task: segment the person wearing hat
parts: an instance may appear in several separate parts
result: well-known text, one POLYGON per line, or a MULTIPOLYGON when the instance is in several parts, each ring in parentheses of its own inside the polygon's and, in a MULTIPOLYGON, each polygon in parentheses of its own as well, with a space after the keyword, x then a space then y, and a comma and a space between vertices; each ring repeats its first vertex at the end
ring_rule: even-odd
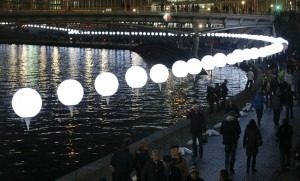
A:
POLYGON ((170 151, 172 159, 172 164, 179 169, 182 176, 182 179, 185 180, 187 176, 188 172, 188 165, 186 160, 180 155, 179 150, 179 145, 174 145, 170 147, 170 151))
POLYGON ((172 164, 172 157, 170 155, 166 155, 163 157, 164 173, 163 180, 166 181, 181 181, 182 179, 182 177, 179 169, 172 164))
POLYGON ((199 175, 199 170, 197 166, 197 165, 194 164, 189 171, 189 174, 186 180, 187 181, 204 181, 199 175))
POLYGON ((252 87, 252 86, 254 79, 254 74, 251 67, 250 67, 247 73, 247 82, 245 88, 246 91, 249 87, 250 90, 252 87))

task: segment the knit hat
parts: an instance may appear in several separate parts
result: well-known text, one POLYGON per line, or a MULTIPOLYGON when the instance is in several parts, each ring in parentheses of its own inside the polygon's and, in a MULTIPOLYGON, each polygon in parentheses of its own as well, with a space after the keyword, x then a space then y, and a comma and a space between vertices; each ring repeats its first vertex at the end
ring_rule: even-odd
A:
POLYGON ((195 165, 193 165, 190 170, 189 173, 190 174, 194 172, 200 173, 199 172, 199 170, 197 166, 195 165))

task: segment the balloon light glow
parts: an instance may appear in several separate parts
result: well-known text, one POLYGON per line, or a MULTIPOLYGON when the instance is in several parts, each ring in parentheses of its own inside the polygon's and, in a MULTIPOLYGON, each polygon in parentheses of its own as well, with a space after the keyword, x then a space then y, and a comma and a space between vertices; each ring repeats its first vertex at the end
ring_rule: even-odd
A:
POLYGON ((187 64, 186 62, 182 60, 179 60, 175 62, 174 63, 172 66, 172 73, 173 73, 175 77, 179 78, 183 78, 183 77, 187 76, 188 73, 187 64))
POLYGON ((193 75, 195 81, 195 76, 201 72, 202 68, 202 64, 200 60, 195 58, 192 58, 187 61, 188 74, 189 72, 192 76, 193 75))
POLYGON ((215 64, 212 56, 211 55, 208 55, 204 56, 201 60, 203 68, 207 71, 213 70, 215 66, 215 64))
POLYGON ((22 88, 15 93, 12 99, 12 105, 13 109, 18 116, 25 119, 27 130, 29 130, 29 127, 31 118, 37 115, 41 109, 42 105, 42 100, 40 95, 36 90, 29 88, 22 88))
POLYGON ((152 66, 150 70, 150 76, 151 80, 159 85, 160 91, 161 89, 161 84, 165 82, 168 78, 169 77, 169 73, 168 69, 165 65, 161 64, 157 64, 153 66, 152 66))
POLYGON ((73 106, 78 104, 82 99, 84 94, 82 85, 77 81, 72 79, 69 79, 64 81, 58 86, 57 93, 58 98, 61 103, 69 107, 71 114, 72 117, 73 115, 73 106))
POLYGON ((117 78, 113 73, 108 72, 104 72, 102 73, 96 77, 95 82, 95 88, 98 93, 106 99, 107 104, 109 104, 109 97, 113 95, 117 92, 119 86, 119 82, 117 78))
POLYGON ((125 75, 125 79, 128 85, 129 86, 134 89, 139 89, 143 87, 146 84, 147 80, 147 75, 146 70, 139 66, 132 66, 132 67, 128 69, 125 75))
POLYGON ((226 56, 222 53, 218 53, 213 56, 214 63, 215 61, 215 66, 219 68, 221 68, 225 66, 226 64, 226 56))

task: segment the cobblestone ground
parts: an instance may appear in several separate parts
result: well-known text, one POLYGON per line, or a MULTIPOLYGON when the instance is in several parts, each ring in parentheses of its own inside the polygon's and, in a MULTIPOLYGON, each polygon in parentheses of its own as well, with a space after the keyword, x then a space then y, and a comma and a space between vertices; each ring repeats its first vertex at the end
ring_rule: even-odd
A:
MULTIPOLYGON (((291 171, 282 173, 280 170, 279 150, 275 135, 278 127, 273 124, 273 111, 270 109, 265 109, 264 112, 260 128, 263 139, 263 145, 259 149, 256 166, 257 172, 246 174, 246 153, 242 146, 242 140, 245 128, 248 122, 252 118, 256 120, 256 115, 254 111, 248 112, 248 115, 240 118, 240 124, 242 131, 238 144, 235 167, 235 174, 230 176, 232 179, 238 181, 250 180, 263 181, 268 180, 297 181, 295 167, 291 167, 291 171)), ((208 143, 204 147, 204 155, 202 160, 196 159, 192 159, 190 155, 184 155, 184 158, 189 162, 189 168, 195 161, 200 169, 200 175, 207 181, 217 181, 219 178, 219 170, 224 169, 225 155, 224 146, 222 143, 222 135, 218 136, 213 136, 208 138, 208 143)), ((162 149, 162 153, 168 153, 169 146, 173 144, 179 144, 190 149, 191 149, 191 145, 187 145, 187 141, 192 138, 188 128, 184 128, 172 139, 168 139, 168 142, 164 144, 166 149, 164 152, 162 149)), ((294 128, 294 132, 293 145, 295 146, 300 140, 298 135, 300 135, 300 109, 299 105, 294 107, 295 120, 291 120, 290 123, 294 128)), ((282 119, 285 114, 284 109, 281 114, 282 119)))

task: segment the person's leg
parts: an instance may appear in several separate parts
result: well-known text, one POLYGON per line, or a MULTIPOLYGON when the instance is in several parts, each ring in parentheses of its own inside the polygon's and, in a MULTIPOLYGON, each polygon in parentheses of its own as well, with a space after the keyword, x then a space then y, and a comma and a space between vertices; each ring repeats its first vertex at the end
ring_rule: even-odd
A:
POLYGON ((251 81, 247 80, 245 88, 245 90, 247 90, 250 83, 250 82, 251 81))
POLYGON ((229 170, 229 159, 231 151, 231 145, 225 145, 225 169, 228 170, 229 170))
POLYGON ((253 84, 253 80, 250 80, 249 90, 250 89, 251 90, 253 84))
POLYGON ((281 169, 283 172, 285 169, 285 152, 283 148, 280 148, 280 155, 281 169))
POLYGON ((293 103, 290 107, 290 118, 293 119, 294 119, 293 108, 293 103))
POLYGON ((210 112, 211 114, 213 112, 214 106, 214 102, 209 102, 210 112))
POLYGON ((196 134, 193 134, 192 132, 192 141, 193 153, 193 157, 197 157, 197 152, 198 154, 197 149, 197 138, 196 134))
POLYGON ((202 160, 203 156, 203 145, 202 136, 201 132, 198 136, 199 144, 199 156, 202 160))
POLYGON ((256 172, 256 167, 255 169, 256 165, 256 155, 253 155, 252 158, 252 172, 256 172))
POLYGON ((235 160, 236 158, 235 157, 236 155, 237 143, 235 143, 231 145, 231 149, 230 160, 230 171, 231 173, 235 173, 234 168, 235 160))
POLYGON ((288 118, 289 119, 290 107, 289 105, 284 106, 286 107, 286 118, 288 118))
POLYGON ((287 149, 286 150, 286 168, 290 168, 291 158, 291 149, 289 148, 287 149))
POLYGON ((251 156, 247 156, 247 165, 246 172, 249 173, 250 167, 251 156))

